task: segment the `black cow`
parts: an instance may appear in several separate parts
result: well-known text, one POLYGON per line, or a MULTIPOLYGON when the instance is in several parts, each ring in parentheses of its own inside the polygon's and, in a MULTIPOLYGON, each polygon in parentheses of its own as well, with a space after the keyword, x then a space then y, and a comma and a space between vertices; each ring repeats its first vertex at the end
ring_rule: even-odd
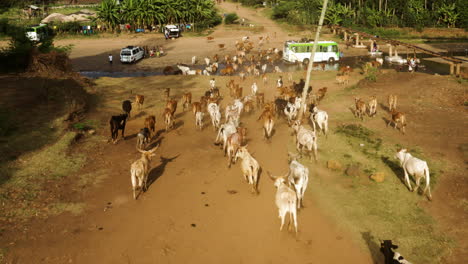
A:
POLYGON ((124 102, 123 100, 122 107, 122 111, 123 109, 124 113, 126 113, 128 117, 130 117, 130 113, 132 109, 132 104, 130 100, 125 100, 124 102))
POLYGON ((380 251, 384 254, 385 260, 384 264, 402 264, 411 263, 406 260, 397 252, 393 251, 398 248, 398 245, 394 245, 391 240, 384 240, 382 241, 380 251))
POLYGON ((284 99, 278 98, 274 100, 276 111, 277 116, 280 116, 283 112, 284 114, 284 110, 286 107, 288 102, 284 99))
POLYGON ((117 143, 116 142, 118 135, 118 130, 122 130, 122 137, 125 141, 124 132, 126 124, 126 119, 127 121, 128 115, 126 114, 120 114, 122 115, 112 116, 109 122, 110 126, 111 135, 113 143, 117 143))

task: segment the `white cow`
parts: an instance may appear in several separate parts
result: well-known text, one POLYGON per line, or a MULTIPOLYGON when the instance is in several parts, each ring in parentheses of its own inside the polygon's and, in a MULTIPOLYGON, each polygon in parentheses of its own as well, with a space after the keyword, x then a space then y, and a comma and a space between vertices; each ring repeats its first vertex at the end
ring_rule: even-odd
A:
POLYGON ((328 130, 328 115, 326 111, 320 110, 314 105, 310 106, 312 107, 311 112, 310 119, 312 123, 314 131, 316 131, 316 125, 314 124, 317 124, 320 130, 326 135, 328 130))
POLYGON ((298 112, 296 107, 295 104, 288 102, 284 110, 285 115, 286 115, 288 120, 288 124, 290 125, 292 121, 296 118, 298 112))
POLYGON ((290 219, 288 227, 291 228, 291 224, 294 224, 295 230, 297 235, 298 228, 297 219, 297 197, 295 191, 289 187, 288 188, 286 176, 280 177, 275 177, 271 176, 269 172, 267 172, 270 178, 274 180, 274 184, 277 189, 275 200, 275 202, 278 208, 279 214, 279 218, 281 218, 281 222, 280 231, 281 231, 284 225, 285 217, 287 213, 289 213, 290 219))
POLYGON ((260 167, 257 161, 251 155, 248 151, 247 148, 247 144, 246 146, 242 146, 238 149, 236 154, 235 155, 235 162, 237 162, 237 158, 241 158, 242 159, 241 168, 242 171, 245 179, 251 186, 252 184, 252 190, 255 194, 257 192, 258 176, 260 167))
POLYGON ((301 207, 303 203, 304 194, 308 184, 309 172, 308 168, 303 165, 297 161, 297 157, 291 153, 288 154, 290 160, 288 176, 288 180, 291 185, 294 186, 297 196, 298 201, 297 204, 297 208, 301 207))
POLYGON ((231 106, 227 106, 225 110, 225 118, 227 122, 232 121, 235 125, 236 127, 239 126, 240 112, 240 110, 238 106, 234 105, 229 105, 231 106))
POLYGON ((412 191, 416 191, 419 187, 421 178, 424 178, 426 182, 426 186, 423 192, 423 196, 428 190, 428 197, 430 201, 432 198, 430 187, 430 175, 428 166, 426 161, 421 160, 412 156, 406 149, 401 149, 395 154, 395 158, 398 159, 404 171, 405 181, 411 192, 412 191), (409 175, 411 175, 415 178, 416 182, 416 187, 414 190, 410 184, 409 175))
POLYGON ((228 137, 232 134, 236 133, 237 132, 237 128, 235 124, 232 122, 228 121, 227 123, 220 125, 217 136, 215 140, 215 144, 219 143, 219 142, 222 138, 223 142, 223 152, 226 153, 227 141, 228 137))
POLYGON ((251 87, 252 93, 254 95, 256 95, 258 90, 258 86, 257 86, 256 82, 254 82, 251 87))
POLYGON ((187 75, 187 72, 190 71, 190 68, 186 66, 181 65, 177 65, 178 68, 182 71, 183 75, 187 75))
POLYGON ((211 103, 209 104, 208 105, 208 113, 209 113, 211 118, 212 124, 215 130, 219 128, 221 119, 221 114, 219 108, 219 106, 215 103, 211 103))
POLYGON ((309 152, 313 150, 314 152, 314 157, 317 162, 317 137, 315 132, 308 129, 302 126, 300 120, 295 120, 292 126, 292 127, 296 133, 296 147, 298 151, 302 153, 303 149, 306 148, 309 152))
POLYGON ((204 113, 202 112, 196 112, 195 117, 196 122, 196 126, 201 130, 203 129, 203 121, 204 113))

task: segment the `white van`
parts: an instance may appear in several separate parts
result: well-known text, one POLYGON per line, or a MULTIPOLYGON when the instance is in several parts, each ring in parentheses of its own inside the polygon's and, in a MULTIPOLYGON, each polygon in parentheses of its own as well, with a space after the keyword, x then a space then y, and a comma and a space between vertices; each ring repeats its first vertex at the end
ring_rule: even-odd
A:
POLYGON ((168 38, 176 38, 180 37, 180 31, 178 27, 174 25, 166 25, 164 28, 164 34, 167 35, 168 38))
POLYGON ((121 49, 120 56, 120 61, 123 63, 132 63, 137 61, 143 58, 145 54, 145 51, 141 48, 137 46, 128 46, 125 48, 121 49))

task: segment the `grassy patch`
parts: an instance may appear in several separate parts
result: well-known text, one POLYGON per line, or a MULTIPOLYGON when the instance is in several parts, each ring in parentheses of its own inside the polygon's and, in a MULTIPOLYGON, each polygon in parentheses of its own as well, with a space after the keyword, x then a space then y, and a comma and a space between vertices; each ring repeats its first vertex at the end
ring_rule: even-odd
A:
POLYGON ((0 200, 3 204, 3 210, 0 211, 0 220, 14 219, 21 220, 26 220, 33 216, 40 216, 40 209, 34 204, 44 191, 43 187, 47 182, 65 177, 75 172, 81 168, 86 160, 84 154, 73 154, 69 153, 69 149, 75 140, 76 132, 66 132, 56 143, 24 156, 18 161, 6 168, 10 171, 10 178, 4 182, 0 191, 0 200))
MULTIPOLYGON (((395 143, 383 141, 378 133, 358 124, 345 124, 336 128, 335 133, 330 133, 327 138, 319 136, 319 160, 325 162, 329 160, 335 160, 342 164, 344 168, 352 164, 360 164, 365 177, 344 175, 344 171, 334 172, 318 167, 312 161, 311 166, 315 167, 311 176, 317 184, 313 194, 315 199, 324 210, 332 215, 340 225, 353 233, 357 238, 361 238, 368 244, 372 254, 378 256, 382 254, 375 248, 370 245, 379 245, 379 239, 391 239, 400 246, 399 252, 408 256, 416 263, 441 263, 442 257, 448 255, 455 244, 452 239, 440 231, 434 219, 420 207, 420 203, 425 203, 427 198, 409 191, 401 180, 403 172, 398 162, 393 158, 396 148, 395 143), (379 184, 372 181, 367 177, 376 172, 385 173, 385 181, 379 184), (322 174, 331 174, 335 176, 326 175, 322 174)), ((414 146, 411 150, 416 156, 427 160, 435 175, 431 174, 431 185, 435 184, 432 177, 437 178, 439 164, 426 158, 421 149, 414 146)), ((303 159, 302 163, 309 164, 308 159, 303 159)), ((460 206, 467 206, 462 202, 460 206)))
POLYGON ((74 215, 78 215, 82 213, 85 207, 86 206, 82 203, 54 203, 49 206, 49 210, 52 214, 57 215, 62 213, 63 212, 68 212, 74 215))

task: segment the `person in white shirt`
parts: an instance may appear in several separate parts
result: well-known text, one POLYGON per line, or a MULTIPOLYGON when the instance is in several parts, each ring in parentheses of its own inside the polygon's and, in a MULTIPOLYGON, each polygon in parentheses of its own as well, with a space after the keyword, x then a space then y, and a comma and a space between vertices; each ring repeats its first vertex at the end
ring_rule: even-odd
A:
POLYGON ((108 57, 109 59, 109 64, 112 65, 113 59, 113 57, 110 53, 108 57))

